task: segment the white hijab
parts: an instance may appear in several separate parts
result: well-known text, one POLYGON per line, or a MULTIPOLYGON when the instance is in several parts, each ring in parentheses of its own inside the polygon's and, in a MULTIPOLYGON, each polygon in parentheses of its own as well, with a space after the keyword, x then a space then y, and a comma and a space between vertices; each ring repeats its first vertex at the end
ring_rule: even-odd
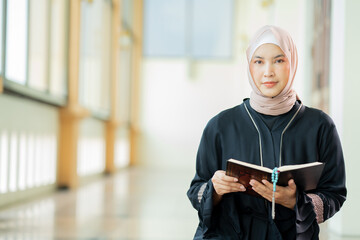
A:
POLYGON ((251 41, 247 49, 248 71, 249 82, 253 90, 250 96, 250 104, 253 109, 260 113, 268 115, 278 115, 283 114, 291 110, 297 99, 298 98, 296 92, 292 88, 297 68, 298 60, 296 47, 289 33, 282 29, 276 26, 266 25, 258 30, 251 41), (268 97, 262 94, 260 90, 257 87, 251 75, 249 66, 254 53, 258 47, 267 43, 271 43, 279 46, 286 56, 290 64, 290 68, 289 79, 286 86, 281 92, 281 93, 274 97, 268 97))

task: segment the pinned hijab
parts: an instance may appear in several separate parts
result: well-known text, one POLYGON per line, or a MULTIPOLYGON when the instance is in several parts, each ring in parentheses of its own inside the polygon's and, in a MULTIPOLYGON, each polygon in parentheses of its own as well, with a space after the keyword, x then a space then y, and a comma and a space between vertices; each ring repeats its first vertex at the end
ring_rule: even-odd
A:
POLYGON ((260 113, 274 116, 283 114, 291 110, 297 99, 297 94, 292 88, 297 68, 298 61, 297 50, 295 45, 289 33, 279 27, 268 25, 258 30, 251 41, 246 51, 248 63, 248 75, 250 84, 253 90, 250 96, 250 104, 253 109, 260 113), (250 63, 254 53, 258 47, 266 43, 271 43, 280 47, 289 61, 290 67, 289 78, 286 86, 276 97, 268 97, 262 94, 255 84, 250 72, 250 63))

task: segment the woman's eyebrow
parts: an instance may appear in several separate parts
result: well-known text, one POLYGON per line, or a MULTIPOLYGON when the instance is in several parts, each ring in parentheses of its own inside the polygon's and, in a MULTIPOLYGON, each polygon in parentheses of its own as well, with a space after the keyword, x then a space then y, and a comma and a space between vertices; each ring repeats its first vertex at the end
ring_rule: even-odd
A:
POLYGON ((281 57, 286 57, 282 54, 275 56, 274 59, 281 57))
MULTIPOLYGON (((285 57, 284 54, 280 54, 274 57, 272 58, 275 59, 281 57, 285 57)), ((260 56, 255 56, 252 58, 256 58, 263 59, 265 58, 260 56)))

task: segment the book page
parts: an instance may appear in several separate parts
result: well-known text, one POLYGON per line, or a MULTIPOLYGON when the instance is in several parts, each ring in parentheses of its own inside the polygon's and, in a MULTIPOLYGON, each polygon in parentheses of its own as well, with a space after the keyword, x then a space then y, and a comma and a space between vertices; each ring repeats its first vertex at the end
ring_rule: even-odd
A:
POLYGON ((311 163, 302 164, 292 165, 288 165, 282 166, 278 168, 280 172, 287 171, 297 169, 309 167, 324 164, 320 162, 313 162, 311 163))
POLYGON ((270 173, 272 173, 272 169, 265 167, 264 167, 257 165, 241 161, 233 159, 231 159, 227 160, 236 164, 241 165, 255 169, 259 169, 258 170, 270 173))
MULTIPOLYGON (((313 162, 311 163, 302 164, 292 165, 287 165, 279 167, 278 170, 282 172, 292 170, 304 168, 314 166, 324 164, 320 162, 313 162)), ((227 160, 236 164, 241 165, 262 171, 270 173, 272 173, 272 169, 265 167, 249 163, 233 159, 231 159, 227 160)))

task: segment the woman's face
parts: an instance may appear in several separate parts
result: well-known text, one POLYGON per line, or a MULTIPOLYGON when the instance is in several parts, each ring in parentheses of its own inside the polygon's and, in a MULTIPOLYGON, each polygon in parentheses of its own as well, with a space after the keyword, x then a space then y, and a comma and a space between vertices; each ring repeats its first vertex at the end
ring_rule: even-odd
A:
POLYGON ((290 65, 288 60, 284 53, 279 46, 270 43, 268 44, 264 44, 257 48, 252 57, 250 64, 250 72, 255 84, 262 94, 268 97, 274 97, 281 93, 281 92, 285 87, 289 79, 290 65))

